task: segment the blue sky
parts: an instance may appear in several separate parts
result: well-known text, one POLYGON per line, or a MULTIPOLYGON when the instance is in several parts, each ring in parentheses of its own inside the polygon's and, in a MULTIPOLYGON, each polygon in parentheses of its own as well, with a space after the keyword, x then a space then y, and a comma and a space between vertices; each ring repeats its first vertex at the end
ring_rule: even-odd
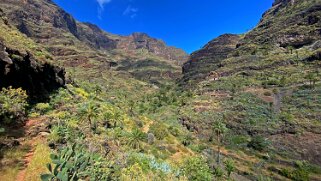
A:
POLYGON ((181 48, 190 53, 200 48, 209 41, 218 36, 225 33, 242 33, 246 32, 255 26, 259 21, 263 13, 272 6, 273 0, 186 0, 54 0, 58 5, 71 14, 78 20, 82 22, 90 22, 97 25, 106 31, 116 34, 124 35, 128 35, 134 32, 144 32, 155 38, 163 39, 169 45, 181 48))

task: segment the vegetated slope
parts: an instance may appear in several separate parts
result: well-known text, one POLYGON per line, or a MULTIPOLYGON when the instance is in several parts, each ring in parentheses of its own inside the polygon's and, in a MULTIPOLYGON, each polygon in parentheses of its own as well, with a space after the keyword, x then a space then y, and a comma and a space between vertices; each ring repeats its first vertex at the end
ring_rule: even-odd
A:
POLYGON ((184 77, 178 82, 186 88, 193 88, 198 96, 189 104, 180 110, 182 117, 182 122, 186 127, 195 132, 203 142, 210 145, 214 138, 211 131, 218 120, 227 125, 228 131, 225 136, 225 146, 229 149, 225 156, 230 156, 237 152, 239 167, 244 173, 257 177, 261 175, 269 176, 276 180, 293 179, 303 179, 320 180, 320 172, 306 167, 305 171, 306 176, 300 175, 298 170, 302 169, 302 161, 305 160, 307 164, 321 166, 319 149, 321 150, 320 96, 321 40, 321 1, 308 0, 279 0, 274 3, 272 8, 265 13, 256 28, 243 35, 223 35, 207 44, 204 48, 192 54, 190 59, 183 67, 184 77), (189 112, 196 112, 194 115, 189 112), (297 160, 301 161, 298 165, 297 160))
MULTIPOLYGON (((209 75, 211 71, 218 70, 226 65, 219 63, 223 60, 230 57, 232 59, 237 59, 241 57, 249 56, 251 60, 259 63, 263 62, 260 57, 271 57, 272 55, 284 53, 287 50, 293 53, 294 49, 298 49, 304 46, 312 45, 320 39, 321 24, 320 19, 320 2, 317 0, 305 1, 307 0, 299 0, 289 1, 285 0, 283 1, 277 1, 274 3, 272 8, 265 13, 257 27, 244 35, 223 35, 212 41, 202 49, 196 52, 192 53, 190 60, 185 64, 183 69, 184 75, 184 81, 192 80, 198 77, 205 77, 209 75)), ((226 72, 221 72, 222 76, 230 74, 226 72)), ((251 69, 249 65, 247 69, 251 69)))
MULTIPOLYGON (((52 94, 49 102, 28 105, 25 100, 24 90, 10 88, 0 91, 0 103, 5 105, 6 110, 1 107, 0 118, 5 117, 6 121, 0 123, 0 168, 1 178, 14 180, 19 169, 25 170, 26 179, 33 179, 38 180, 41 174, 52 173, 43 177, 54 177, 62 180, 68 178, 72 180, 84 179, 99 180, 128 180, 132 179, 147 180, 151 178, 160 178, 164 180, 184 180, 185 176, 179 173, 184 160, 195 153, 182 143, 185 138, 191 134, 175 120, 167 124, 158 117, 154 117, 149 113, 155 113, 161 106, 169 102, 174 110, 181 106, 188 95, 174 92, 166 88, 166 94, 175 95, 175 98, 168 98, 163 102, 165 96, 157 93, 159 88, 153 85, 169 84, 178 76, 180 68, 177 63, 149 52, 147 46, 152 48, 158 42, 154 39, 143 48, 139 44, 137 51, 133 50, 109 49, 94 47, 78 37, 73 25, 73 19, 63 12, 56 17, 51 15, 52 11, 61 11, 49 1, 38 1, 0 1, 0 7, 4 10, 0 36, 18 49, 28 51, 40 60, 65 66, 68 77, 67 83, 65 87, 52 94), (40 146, 48 145, 55 155, 51 156, 53 162, 59 164, 56 159, 68 161, 82 167, 66 165, 59 169, 59 176, 53 169, 43 172, 49 153, 47 148, 41 155, 37 149, 40 145, 26 145, 18 146, 26 136, 25 130, 16 128, 23 124, 27 116, 34 120, 39 120, 39 124, 44 125, 41 129, 34 129, 33 135, 42 135, 46 137, 40 146), (19 164, 23 161, 24 153, 29 151, 30 147, 37 148, 27 169, 25 164, 19 164), (58 27, 54 27, 51 21, 55 19, 58 27), (63 157, 64 153, 71 154, 67 157, 63 157), (23 20, 22 28, 18 23, 23 20)), ((198 159, 199 163, 207 168, 204 160, 198 159)), ((109 46, 111 42, 107 42, 98 46, 109 46)), ((8 85, 14 85, 13 80, 8 81, 8 85)), ((143 39, 149 39, 144 34, 143 39)), ((39 78, 47 76, 40 74, 39 78)), ((82 24, 78 26, 90 26, 82 24)))
MULTIPOLYGON (((160 76, 166 76, 171 74, 153 72, 160 69, 165 73, 172 65, 176 71, 177 67, 168 61, 151 54, 147 48, 132 51, 115 49, 111 50, 93 48, 84 41, 78 39, 68 28, 50 28, 45 36, 63 36, 63 38, 45 39, 32 38, 38 43, 34 43, 24 36, 20 38, 39 59, 50 59, 50 54, 40 50, 44 47, 54 54, 53 61, 60 62, 67 67, 67 72, 71 78, 65 88, 52 95, 50 101, 31 106, 27 113, 32 117, 41 117, 45 125, 48 144, 52 149, 52 162, 58 165, 65 161, 70 163, 57 173, 50 168, 42 177, 45 181, 52 177, 57 178, 104 180, 208 180, 219 179, 226 180, 231 178, 235 180, 308 180, 320 180, 319 156, 320 140, 320 85, 317 71, 320 66, 318 55, 319 44, 308 45, 292 51, 270 45, 265 52, 258 48, 248 49, 252 43, 240 45, 245 36, 225 35, 209 43, 204 49, 194 54, 191 61, 184 66, 185 75, 181 82, 191 86, 195 85, 196 89, 181 89, 173 85, 165 86, 171 79, 155 79, 160 76), (57 54, 50 50, 57 41, 62 53, 71 50, 76 54, 57 54), (159 88, 155 88, 155 80, 161 82, 159 88), (71 40, 72 44, 60 44, 66 40, 71 40), (57 31, 54 35, 49 31, 57 31), (70 168, 70 164, 77 165, 70 168), (200 62, 197 57, 202 57, 200 62)), ((10 11, 16 9, 23 11, 22 5, 39 6, 44 4, 50 7, 43 14, 57 8, 49 1, 5 1, 4 4, 17 4, 10 11)), ((290 1, 298 3, 297 8, 303 5, 310 7, 317 5, 316 1, 290 1)), ((42 161, 25 170, 42 170, 46 165, 36 165, 42 161)), ((143 40, 139 40, 138 44, 126 43, 131 46, 150 46, 143 40)), ((34 24, 32 12, 25 12, 29 18, 24 22, 34 24)), ((13 19, 8 18, 6 27, 12 28, 13 19)), ((5 148, 3 152, 5 156, 10 156, 10 149, 5 148)), ((41 175, 34 172, 25 175, 41 175)), ((5 92, 0 91, 0 99, 5 92)), ((145 35, 136 35, 143 39, 145 35)), ((109 46, 109 40, 103 46, 109 46)), ((108 35, 113 39, 118 36, 108 35)), ((6 9, 6 17, 10 12, 6 9)), ((255 46, 262 46, 258 42, 255 46)), ((33 155, 39 159, 40 155, 33 155)), ((35 130, 36 135, 40 130, 35 130)), ((35 35, 41 35, 40 31, 35 35)))
POLYGON ((44 49, 35 47, 35 43, 22 34, 17 30, 6 23, 5 17, 0 12, 0 88, 11 86, 15 88, 22 88, 26 90, 31 99, 45 99, 53 91, 65 85, 65 70, 51 63, 50 56, 44 49))
MULTIPOLYGON (((173 47, 167 47, 163 41, 152 38, 145 34, 141 33, 135 33, 129 36, 120 36, 107 33, 103 31, 95 25, 88 23, 81 23, 74 19, 73 17, 57 6, 50 0, 37 0, 17 1, 5 0, 0 2, 0 6, 4 12, 9 24, 16 26, 20 31, 41 45, 52 54, 55 60, 63 64, 66 68, 71 67, 80 67, 94 69, 98 71, 107 70, 118 65, 122 67, 122 61, 127 61, 135 62, 140 60, 151 59, 155 61, 160 61, 159 74, 162 73, 163 66, 170 68, 165 71, 169 71, 175 73, 179 72, 179 67, 177 66, 186 60, 188 56, 184 51, 173 47)), ((137 70, 130 75, 136 76, 140 71, 137 70)))

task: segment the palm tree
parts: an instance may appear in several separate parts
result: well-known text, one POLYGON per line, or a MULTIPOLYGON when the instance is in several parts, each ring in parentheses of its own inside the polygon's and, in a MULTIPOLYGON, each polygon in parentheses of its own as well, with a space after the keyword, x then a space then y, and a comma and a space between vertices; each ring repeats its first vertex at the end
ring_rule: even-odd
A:
POLYGON ((291 52, 289 53, 293 54, 293 50, 296 49, 292 46, 288 46, 287 48, 288 52, 291 52))
POLYGON ((225 169, 227 172, 228 178, 230 178, 231 174, 235 169, 235 164, 233 160, 231 159, 227 159, 227 161, 226 159, 224 163, 225 165, 225 169))
POLYGON ((98 108, 99 107, 92 102, 88 102, 86 103, 85 103, 83 107, 80 110, 80 115, 82 119, 86 120, 89 124, 90 128, 92 128, 92 123, 94 120, 94 119, 98 117, 98 112, 99 114, 98 108))
POLYGON ((224 123, 220 120, 219 120, 215 122, 214 121, 213 130, 216 135, 217 139, 218 148, 217 153, 218 151, 217 162, 219 165, 220 161, 220 152, 222 140, 224 135, 227 131, 228 129, 224 123))
POLYGON ((127 143, 127 145, 133 148, 134 149, 135 149, 139 150, 141 147, 141 142, 145 140, 145 138, 146 138, 144 133, 138 129, 134 129, 129 135, 127 143))
POLYGON ((312 88, 314 88, 315 84, 317 80, 317 78, 315 74, 313 73, 308 73, 305 78, 309 80, 310 86, 312 88))

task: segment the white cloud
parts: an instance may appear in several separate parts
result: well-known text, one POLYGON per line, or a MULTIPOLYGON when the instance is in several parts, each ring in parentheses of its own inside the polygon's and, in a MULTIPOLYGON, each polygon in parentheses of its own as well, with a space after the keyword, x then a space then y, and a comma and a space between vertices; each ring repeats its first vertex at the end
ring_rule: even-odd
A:
POLYGON ((97 0, 98 3, 101 9, 104 9, 104 5, 109 3, 112 1, 110 0, 97 0))
POLYGON ((130 16, 131 18, 135 18, 137 16, 138 8, 135 8, 130 5, 128 6, 127 7, 124 11, 123 14, 125 16, 130 16))

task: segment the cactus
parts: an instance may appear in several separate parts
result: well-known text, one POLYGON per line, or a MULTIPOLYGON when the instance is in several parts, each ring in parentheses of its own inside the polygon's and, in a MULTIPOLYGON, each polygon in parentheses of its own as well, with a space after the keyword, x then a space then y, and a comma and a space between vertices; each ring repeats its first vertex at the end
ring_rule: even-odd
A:
POLYGON ((98 169, 94 166, 97 166, 97 162, 99 163, 100 158, 93 155, 94 154, 87 153, 83 147, 78 146, 74 145, 66 147, 66 148, 59 151, 58 154, 51 154, 50 157, 52 161, 53 165, 49 163, 47 165, 48 171, 49 169, 50 174, 41 174, 41 181, 50 181, 54 180, 69 181, 80 180, 78 179, 83 178, 92 177, 91 173, 95 173, 88 169, 98 169))

